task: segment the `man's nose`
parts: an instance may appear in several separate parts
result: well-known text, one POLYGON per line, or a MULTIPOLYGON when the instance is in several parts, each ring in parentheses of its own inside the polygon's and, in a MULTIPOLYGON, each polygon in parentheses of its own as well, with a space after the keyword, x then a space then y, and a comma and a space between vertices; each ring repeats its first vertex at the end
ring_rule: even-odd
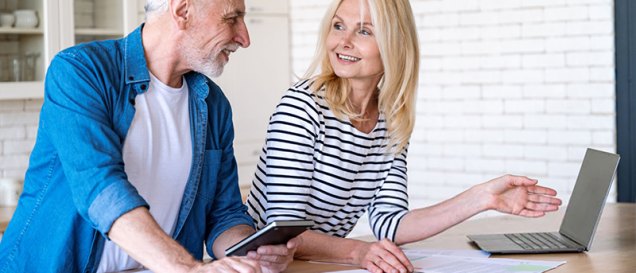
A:
POLYGON ((250 46, 250 39, 247 27, 244 20, 242 20, 242 21, 239 27, 238 27, 236 35, 235 40, 241 47, 246 48, 250 46))

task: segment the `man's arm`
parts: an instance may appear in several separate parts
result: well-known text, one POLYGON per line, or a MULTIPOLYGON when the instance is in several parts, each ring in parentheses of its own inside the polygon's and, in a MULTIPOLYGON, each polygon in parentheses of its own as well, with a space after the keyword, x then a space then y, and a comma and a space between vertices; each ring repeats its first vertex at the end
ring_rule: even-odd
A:
POLYGON ((257 261, 250 260, 246 258, 225 258, 206 264, 196 260, 188 253, 188 251, 166 234, 159 226, 149 212, 145 207, 139 207, 119 217, 114 223, 109 233, 110 239, 126 251, 129 255, 152 271, 157 273, 162 272, 178 273, 183 272, 226 272, 261 273, 260 266, 257 261))
POLYGON ((220 258, 225 256, 225 250, 238 242, 243 239, 254 233, 255 231, 251 226, 243 225, 237 225, 227 230, 218 236, 215 241, 212 247, 213 252, 215 257, 220 258))
POLYGON ((139 207, 124 214, 114 222, 111 229, 108 234, 110 239, 127 252, 133 258, 154 272, 187 272, 198 267, 202 267, 202 263, 196 260, 189 254, 187 250, 180 245, 163 231, 145 207, 139 207))

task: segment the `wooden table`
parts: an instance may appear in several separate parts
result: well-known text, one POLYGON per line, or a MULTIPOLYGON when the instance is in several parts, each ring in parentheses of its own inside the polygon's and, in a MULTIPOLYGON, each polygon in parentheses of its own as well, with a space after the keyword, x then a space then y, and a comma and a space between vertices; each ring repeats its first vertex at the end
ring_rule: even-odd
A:
MULTIPOLYGON (((561 261, 567 261, 567 263, 549 272, 558 273, 575 272, 579 273, 594 272, 631 273, 636 272, 636 204, 606 204, 590 251, 582 253, 514 255, 493 255, 493 257, 561 261)), ((489 233, 549 231, 558 231, 564 210, 535 219, 511 216, 484 218, 466 221, 432 238, 403 246, 409 248, 417 247, 439 249, 478 249, 466 239, 466 234, 489 233)), ((285 272, 294 272, 307 273, 354 269, 350 267, 335 265, 311 263, 304 261, 294 261, 285 272)), ((372 238, 361 238, 368 241, 372 238)))

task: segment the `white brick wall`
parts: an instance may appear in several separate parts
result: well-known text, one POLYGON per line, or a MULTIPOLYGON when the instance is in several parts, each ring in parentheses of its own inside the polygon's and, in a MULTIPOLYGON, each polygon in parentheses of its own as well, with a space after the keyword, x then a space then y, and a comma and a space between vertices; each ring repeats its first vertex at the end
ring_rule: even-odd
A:
POLYGON ((43 100, 0 100, 0 177, 16 178, 22 180, 25 172, 28 166, 28 158, 33 147, 37 130, 37 126, 39 117, 39 111, 43 100))
MULTIPOLYGON (((418 26, 422 55, 422 65, 416 128, 411 140, 409 166, 411 205, 415 207, 432 204, 450 197, 475 184, 505 173, 525 174, 538 178, 543 184, 556 188, 563 199, 568 200, 586 146, 615 151, 613 2, 612 0, 411 0, 418 26)), ((0 101, 0 177, 23 177, 36 133, 40 100, 30 101, 0 101)), ((293 70, 296 75, 303 75, 313 55, 319 22, 329 1, 303 0, 290 0, 291 13, 293 70)), ((366 224, 361 224, 362 231, 356 234, 368 233, 366 224)), ((610 199, 615 198, 614 190, 610 199)))
MULTIPOLYGON (((615 152, 613 0, 411 0, 418 26, 422 57, 416 128, 412 137, 409 158, 409 187, 412 208, 429 205, 450 197, 475 184, 506 173, 524 174, 537 178, 545 185, 556 188, 563 199, 568 201, 586 146, 615 152)), ((305 1, 291 0, 293 68, 296 75, 302 75, 313 55, 319 21, 329 1, 305 1)), ((365 223, 356 227, 356 234, 369 233, 365 223)), ((616 200, 614 189, 609 200, 616 200)))

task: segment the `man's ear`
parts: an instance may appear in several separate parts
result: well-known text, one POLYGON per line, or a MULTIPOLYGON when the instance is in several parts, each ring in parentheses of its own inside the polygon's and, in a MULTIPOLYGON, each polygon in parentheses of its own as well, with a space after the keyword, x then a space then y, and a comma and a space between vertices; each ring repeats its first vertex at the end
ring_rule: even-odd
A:
POLYGON ((173 20, 176 24, 179 29, 185 29, 189 23, 190 17, 189 18, 191 5, 190 0, 169 0, 169 11, 171 16, 173 20))

